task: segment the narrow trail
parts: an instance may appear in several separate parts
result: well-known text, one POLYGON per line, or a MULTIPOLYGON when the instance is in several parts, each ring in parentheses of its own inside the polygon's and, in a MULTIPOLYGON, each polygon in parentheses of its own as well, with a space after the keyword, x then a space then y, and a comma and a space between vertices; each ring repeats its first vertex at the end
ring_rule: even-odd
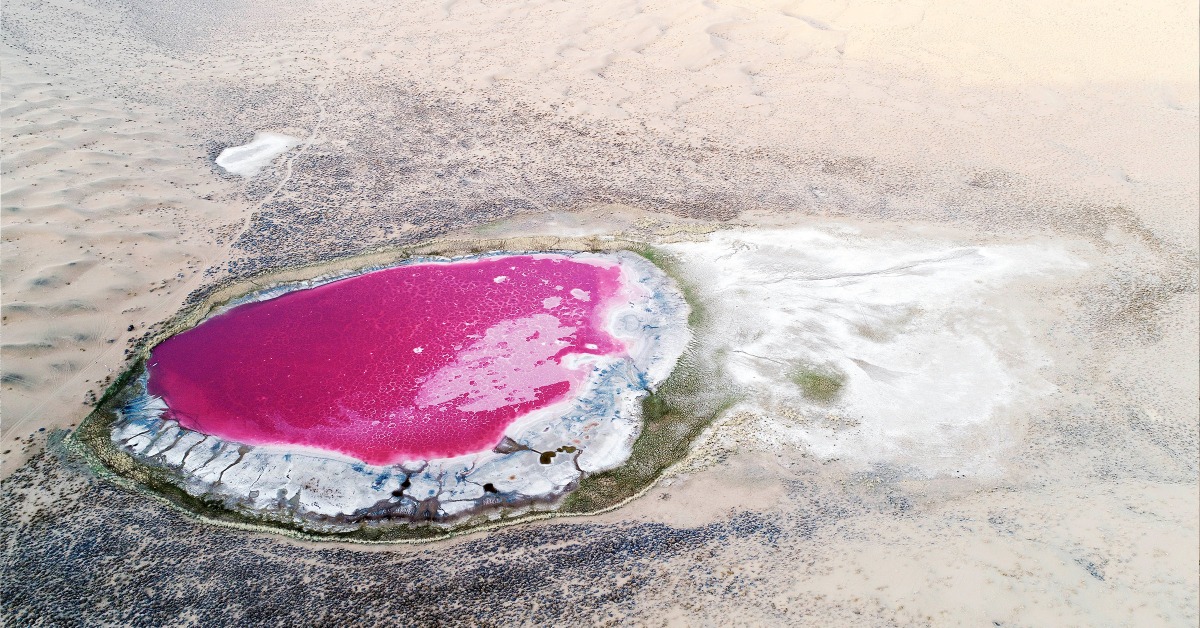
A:
MULTIPOLYGON (((204 267, 211 267, 213 261, 219 257, 226 258, 243 235, 249 230, 253 215, 274 199, 290 180, 295 160, 303 155, 314 143, 325 120, 326 112, 321 98, 317 98, 318 118, 311 132, 298 149, 291 154, 285 161, 284 168, 284 175, 274 189, 250 209, 249 213, 243 221, 243 227, 235 235, 231 236, 228 242, 218 255, 214 255, 205 259, 204 267)), ((196 279, 186 284, 190 288, 196 279)), ((196 278, 202 278, 203 274, 197 273, 196 278)))

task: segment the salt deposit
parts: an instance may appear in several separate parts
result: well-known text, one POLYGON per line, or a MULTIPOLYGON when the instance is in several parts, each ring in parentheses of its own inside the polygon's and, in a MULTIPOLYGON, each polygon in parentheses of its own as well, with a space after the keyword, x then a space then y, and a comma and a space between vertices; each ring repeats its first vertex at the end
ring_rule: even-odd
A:
POLYGON ((258 132, 249 144, 227 147, 216 157, 215 162, 228 173, 248 178, 256 175, 276 158, 302 142, 299 138, 272 132, 258 132))
POLYGON ((670 245, 695 276, 701 277, 715 316, 712 351, 725 355, 727 375, 744 393, 745 402, 733 411, 749 411, 765 417, 755 431, 761 439, 800 443, 820 458, 848 460, 862 466, 885 463, 902 466, 926 475, 995 474, 998 452, 1012 438, 1000 416, 1007 405, 1053 390, 1037 372, 1048 362, 1030 338, 1022 311, 989 301, 1002 289, 1023 279, 1077 273, 1087 267, 1060 244, 970 246, 920 237, 878 239, 844 226, 827 228, 721 232, 704 241, 670 245))

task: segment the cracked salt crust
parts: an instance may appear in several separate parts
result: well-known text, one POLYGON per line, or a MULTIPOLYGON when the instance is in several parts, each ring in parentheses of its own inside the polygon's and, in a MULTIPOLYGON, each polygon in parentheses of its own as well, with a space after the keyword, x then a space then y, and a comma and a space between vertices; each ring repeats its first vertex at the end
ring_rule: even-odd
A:
MULTIPOLYGON (((608 312, 607 331, 626 345, 626 355, 567 357, 571 367, 590 369, 577 397, 522 416, 508 427, 501 443, 494 450, 450 458, 377 466, 325 451, 293 446, 250 446, 191 431, 162 416, 166 407, 162 400, 145 392, 145 376, 138 383, 140 394, 120 410, 111 434, 112 442, 141 462, 168 471, 172 479, 191 495, 218 500, 230 509, 261 517, 293 523, 314 531, 342 531, 382 521, 451 521, 479 512, 498 517, 502 508, 544 507, 576 487, 584 475, 613 468, 626 461, 641 427, 640 402, 646 391, 666 379, 691 338, 686 325, 689 308, 669 278, 647 260, 625 251, 610 254, 572 253, 574 261, 618 261, 627 300, 608 312)), ((216 310, 214 316, 237 305, 344 278, 346 274, 259 291, 216 310)))

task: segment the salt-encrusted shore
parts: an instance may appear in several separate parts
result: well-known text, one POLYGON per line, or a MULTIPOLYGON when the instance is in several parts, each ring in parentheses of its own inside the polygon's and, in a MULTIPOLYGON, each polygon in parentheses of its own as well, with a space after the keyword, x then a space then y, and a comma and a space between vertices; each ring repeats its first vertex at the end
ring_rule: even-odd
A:
MULTIPOLYGON (((623 289, 606 315, 608 332, 627 346, 623 354, 590 357, 578 367, 591 369, 577 396, 516 419, 493 450, 443 459, 405 461, 390 465, 372 465, 335 453, 297 446, 248 445, 189 430, 167 416, 165 402, 147 392, 147 375, 136 378, 111 427, 111 442, 140 464, 153 468, 190 495, 250 517, 291 524, 310 532, 343 532, 368 526, 418 522, 453 524, 478 515, 492 519, 521 510, 551 508, 585 476, 620 466, 628 457, 641 428, 641 399, 667 378, 689 342, 688 305, 671 279, 648 260, 627 250, 610 253, 570 253, 572 261, 619 264, 623 289)), ((214 316, 246 302, 259 301, 375 270, 371 268, 262 289, 215 310, 214 316)), ((417 258, 404 263, 437 261, 417 258)))

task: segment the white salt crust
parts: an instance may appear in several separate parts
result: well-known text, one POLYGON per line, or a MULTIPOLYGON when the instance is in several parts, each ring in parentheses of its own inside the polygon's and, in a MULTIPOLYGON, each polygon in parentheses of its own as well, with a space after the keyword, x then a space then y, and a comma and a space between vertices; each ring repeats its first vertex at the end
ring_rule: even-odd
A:
POLYGON ((215 160, 216 164, 229 173, 245 177, 253 177, 277 157, 301 143, 301 139, 283 134, 270 132, 258 132, 250 143, 244 145, 229 147, 223 150, 215 160))
MULTIPOLYGON (((627 345, 626 356, 582 356, 566 362, 569 367, 589 370, 576 398, 523 416, 507 428, 504 440, 494 450, 444 459, 410 461, 381 467, 325 451, 294 446, 251 446, 191 431, 164 417, 165 403, 147 392, 145 375, 138 383, 138 396, 120 410, 110 436, 114 444, 143 463, 168 471, 171 478, 190 495, 221 501, 228 509, 290 523, 315 531, 342 531, 392 521, 428 520, 445 523, 478 512, 498 517, 502 508, 546 508, 577 485, 582 476, 620 466, 628 457, 641 428, 640 400, 668 376, 691 339, 686 323, 690 308, 671 280, 654 265, 636 254, 623 251, 607 254, 579 253, 562 254, 584 263, 619 264, 626 299, 607 313, 607 331, 627 345), (543 463, 547 451, 556 454, 543 463)), ((270 299, 284 293, 379 269, 374 268, 266 289, 225 305, 214 315, 242 303, 270 299)), ((407 263, 461 261, 481 256, 454 259, 416 259, 407 263)))
POLYGON ((1082 271, 1087 265, 1061 245, 1044 243, 965 246, 931 237, 873 237, 847 225, 807 228, 718 232, 703 241, 665 245, 685 262, 688 275, 705 279, 700 285, 713 327, 704 350, 726 356, 722 363, 728 382, 745 400, 730 411, 756 416, 751 435, 773 449, 797 445, 816 457, 866 469, 890 464, 927 476, 997 475, 1000 454, 1012 437, 1004 414, 1015 404, 1054 391, 1038 371, 1050 362, 1029 336, 1027 318, 1038 313, 1022 311, 1017 300, 995 300, 1014 284, 1065 276, 1082 271), (840 375, 844 384, 837 398, 822 404, 806 398, 793 378, 803 368, 840 375))

